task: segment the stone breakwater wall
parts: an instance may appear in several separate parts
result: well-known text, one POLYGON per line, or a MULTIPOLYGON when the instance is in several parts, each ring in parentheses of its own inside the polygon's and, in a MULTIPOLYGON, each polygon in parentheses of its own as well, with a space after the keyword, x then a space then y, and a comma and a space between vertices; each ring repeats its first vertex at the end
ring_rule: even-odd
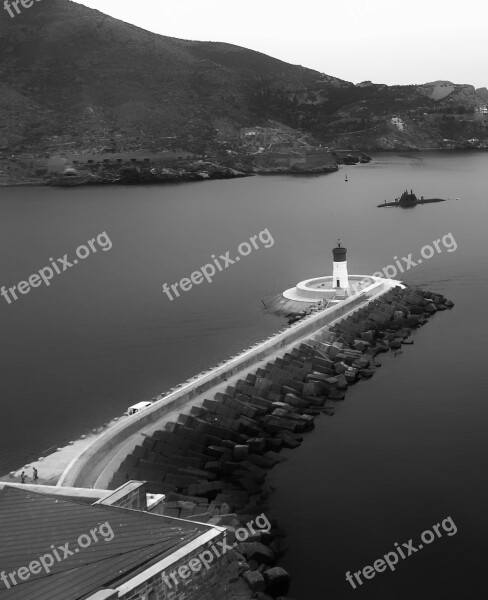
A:
MULTIPOLYGON (((425 324, 431 314, 454 306, 441 295, 416 289, 396 287, 359 309, 328 329, 322 329, 290 351, 250 373, 234 385, 204 401, 202 406, 192 408, 190 414, 181 414, 176 422, 167 423, 165 428, 148 437, 126 457, 110 484, 111 489, 130 479, 146 480, 150 492, 166 494, 162 512, 169 516, 201 520, 228 527, 231 534, 257 516, 267 511, 270 493, 265 484, 267 472, 281 461, 280 449, 298 447, 314 426, 314 419, 321 415, 332 415, 336 401, 344 400, 348 386, 373 376, 380 364, 375 356, 391 349, 397 351, 405 344, 413 343, 409 338, 412 330, 425 324)), ((271 531, 259 531, 243 543, 234 538, 233 556, 238 566, 238 574, 258 599, 268 600, 286 595, 289 584, 289 575, 276 564, 283 550, 282 541, 284 533, 271 518, 271 531)))
POLYGON ((57 486, 87 487, 99 486, 98 476, 103 459, 132 435, 138 434, 144 427, 150 427, 159 420, 175 410, 182 410, 198 402, 198 397, 205 393, 212 394, 213 388, 242 373, 247 373, 261 361, 289 346, 297 345, 298 341, 313 335, 317 330, 330 324, 335 320, 344 316, 356 307, 370 301, 370 298, 382 294, 393 286, 395 282, 373 277, 374 282, 359 294, 344 301, 338 305, 320 310, 314 309, 315 313, 271 336, 266 340, 256 344, 239 355, 183 384, 168 392, 149 408, 119 422, 97 437, 78 454, 71 461, 64 469, 58 481, 57 486))

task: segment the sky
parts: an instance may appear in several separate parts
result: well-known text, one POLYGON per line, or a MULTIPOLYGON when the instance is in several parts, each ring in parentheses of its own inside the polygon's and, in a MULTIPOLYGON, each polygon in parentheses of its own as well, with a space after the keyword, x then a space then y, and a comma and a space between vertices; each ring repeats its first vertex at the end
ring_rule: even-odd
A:
POLYGON ((76 0, 81 4, 159 34, 185 39, 227 42, 259 51, 293 64, 299 64, 356 83, 367 80, 389 84, 416 84, 439 80, 445 80, 482 87, 488 86, 486 28, 488 13, 488 2, 484 0, 324 0, 250 0, 238 3, 230 0, 105 0, 76 0))

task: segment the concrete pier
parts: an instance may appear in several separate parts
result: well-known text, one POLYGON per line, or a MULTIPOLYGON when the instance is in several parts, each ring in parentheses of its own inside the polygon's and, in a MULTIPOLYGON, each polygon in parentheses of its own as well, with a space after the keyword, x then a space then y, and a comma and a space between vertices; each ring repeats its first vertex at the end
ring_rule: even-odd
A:
POLYGON ((106 488, 121 462, 129 452, 147 436, 159 429, 164 429, 165 423, 176 419, 179 414, 190 411, 193 406, 201 406, 205 399, 218 392, 223 392, 227 386, 259 366, 262 361, 268 361, 285 353, 298 343, 305 340, 322 329, 330 326, 394 287, 400 285, 399 281, 370 277, 372 283, 344 301, 307 317, 248 349, 239 355, 187 382, 163 397, 147 409, 129 417, 118 417, 93 434, 83 439, 77 440, 49 455, 21 468, 2 479, 6 481, 19 481, 21 471, 25 470, 28 476, 26 483, 31 483, 30 469, 35 466, 39 472, 39 483, 71 487, 106 488))
POLYGON ((381 365, 376 358, 377 354, 391 350, 398 352, 403 345, 412 343, 411 332, 426 323, 429 317, 438 310, 445 310, 453 305, 443 296, 418 289, 396 287, 369 300, 356 305, 344 316, 266 357, 266 361, 239 374, 217 391, 213 388, 201 405, 189 403, 182 412, 161 422, 162 426, 133 446, 125 457, 119 456, 117 462, 120 466, 107 486, 114 489, 128 480, 144 480, 152 493, 164 495, 164 515, 182 518, 212 518, 222 510, 246 514, 262 511, 266 501, 265 479, 267 471, 281 461, 280 448, 296 448, 303 442, 307 433, 313 430, 316 417, 334 415, 336 403, 345 399, 348 387, 373 376, 381 365))

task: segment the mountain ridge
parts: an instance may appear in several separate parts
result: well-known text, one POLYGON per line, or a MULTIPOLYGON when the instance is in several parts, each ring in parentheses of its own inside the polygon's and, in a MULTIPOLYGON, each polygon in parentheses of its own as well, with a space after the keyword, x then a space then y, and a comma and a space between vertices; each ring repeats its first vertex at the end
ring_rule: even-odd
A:
MULTIPOLYGON (((223 42, 197 42, 155 34, 69 0, 51 0, 24 11, 14 19, 0 18, 0 133, 4 152, 57 152, 69 146, 80 151, 87 148, 136 149, 159 149, 177 145, 201 150, 221 138, 235 145, 241 127, 262 125, 271 120, 308 132, 321 142, 339 146, 360 144, 366 149, 381 147, 378 139, 386 138, 393 147, 411 147, 430 131, 426 144, 438 143, 450 128, 423 123, 421 127, 409 110, 417 116, 460 110, 468 111, 488 101, 481 87, 479 95, 473 87, 441 81, 414 86, 389 86, 367 82, 356 84, 298 65, 293 65, 259 52, 223 42), (410 131, 405 133, 391 127, 391 116, 402 116, 410 131)), ((478 128, 465 126, 467 136, 478 128)))

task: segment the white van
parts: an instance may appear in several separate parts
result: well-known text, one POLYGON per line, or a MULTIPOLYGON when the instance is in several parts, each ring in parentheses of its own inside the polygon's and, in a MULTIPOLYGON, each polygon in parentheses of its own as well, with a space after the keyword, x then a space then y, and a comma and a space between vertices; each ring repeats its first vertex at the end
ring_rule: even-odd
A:
POLYGON ((129 407, 127 411, 123 415, 130 416, 139 412, 147 408, 153 404, 154 403, 147 401, 143 401, 145 402, 140 402, 134 405, 129 407))

